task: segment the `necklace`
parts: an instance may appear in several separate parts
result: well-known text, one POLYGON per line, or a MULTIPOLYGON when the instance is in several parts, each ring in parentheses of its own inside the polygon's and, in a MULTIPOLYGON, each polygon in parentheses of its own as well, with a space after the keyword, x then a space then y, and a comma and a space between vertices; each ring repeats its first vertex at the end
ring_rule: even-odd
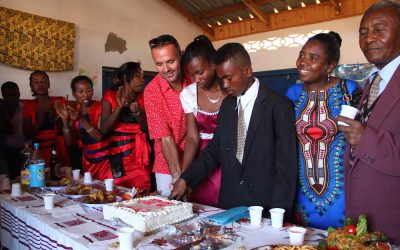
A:
POLYGON ((208 93, 208 89, 205 89, 207 99, 212 103, 214 104, 218 102, 220 100, 221 96, 221 90, 219 90, 219 95, 217 99, 212 99, 210 98, 208 93))

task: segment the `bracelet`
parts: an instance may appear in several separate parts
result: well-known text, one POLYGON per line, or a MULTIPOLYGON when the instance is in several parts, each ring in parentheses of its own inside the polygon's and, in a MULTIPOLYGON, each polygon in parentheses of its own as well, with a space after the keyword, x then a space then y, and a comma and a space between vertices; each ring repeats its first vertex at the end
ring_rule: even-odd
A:
POLYGON ((70 131, 70 129, 68 128, 64 128, 63 126, 62 130, 63 128, 63 133, 69 133, 70 131))
POLYGON ((91 128, 85 131, 88 133, 92 132, 94 130, 94 126, 91 126, 91 128))

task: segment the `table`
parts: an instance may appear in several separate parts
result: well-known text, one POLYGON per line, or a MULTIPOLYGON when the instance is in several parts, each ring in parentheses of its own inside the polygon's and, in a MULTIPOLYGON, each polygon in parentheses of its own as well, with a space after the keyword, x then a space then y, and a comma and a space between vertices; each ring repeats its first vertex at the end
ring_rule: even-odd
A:
MULTIPOLYGON (((42 196, 26 193, 19 197, 12 197, 7 193, 0 193, 0 217, 1 233, 0 244, 10 249, 109 249, 112 243, 119 241, 116 232, 118 227, 103 219, 101 208, 87 207, 66 196, 59 192, 55 191, 55 201, 56 207, 51 210, 44 209, 42 196)), ((264 218, 261 226, 256 228, 237 223, 225 225, 233 228, 238 237, 229 249, 235 249, 241 247, 246 250, 265 245, 282 244, 289 244, 287 228, 277 229, 272 228, 270 220, 264 218)), ((174 249, 175 247, 164 241, 161 247, 152 241, 166 237, 166 230, 161 230, 153 234, 147 235, 135 231, 135 240, 134 245, 136 249, 174 249)), ((187 223, 198 220, 215 213, 223 211, 221 209, 202 205, 194 204, 194 210, 197 216, 187 223)), ((317 245, 319 240, 326 237, 326 231, 308 228, 305 244, 317 245)))

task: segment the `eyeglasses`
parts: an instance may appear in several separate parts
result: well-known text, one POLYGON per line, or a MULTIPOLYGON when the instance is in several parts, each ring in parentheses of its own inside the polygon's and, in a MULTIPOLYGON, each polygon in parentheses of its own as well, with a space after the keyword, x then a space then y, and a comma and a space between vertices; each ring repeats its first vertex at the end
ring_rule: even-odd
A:
POLYGON ((161 35, 161 36, 154 38, 149 41, 149 45, 151 49, 162 46, 163 45, 169 44, 173 44, 178 47, 179 46, 177 41, 173 36, 169 35, 161 35))

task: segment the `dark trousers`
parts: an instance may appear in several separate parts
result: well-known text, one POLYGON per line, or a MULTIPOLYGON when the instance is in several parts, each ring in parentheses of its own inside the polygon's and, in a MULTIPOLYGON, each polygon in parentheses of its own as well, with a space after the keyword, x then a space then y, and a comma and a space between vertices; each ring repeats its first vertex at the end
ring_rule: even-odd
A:
POLYGON ((23 163, 22 162, 21 158, 20 153, 23 148, 15 148, 4 146, 3 149, 4 157, 4 161, 5 159, 8 169, 8 175, 11 180, 13 180, 20 176, 20 170, 23 163))

